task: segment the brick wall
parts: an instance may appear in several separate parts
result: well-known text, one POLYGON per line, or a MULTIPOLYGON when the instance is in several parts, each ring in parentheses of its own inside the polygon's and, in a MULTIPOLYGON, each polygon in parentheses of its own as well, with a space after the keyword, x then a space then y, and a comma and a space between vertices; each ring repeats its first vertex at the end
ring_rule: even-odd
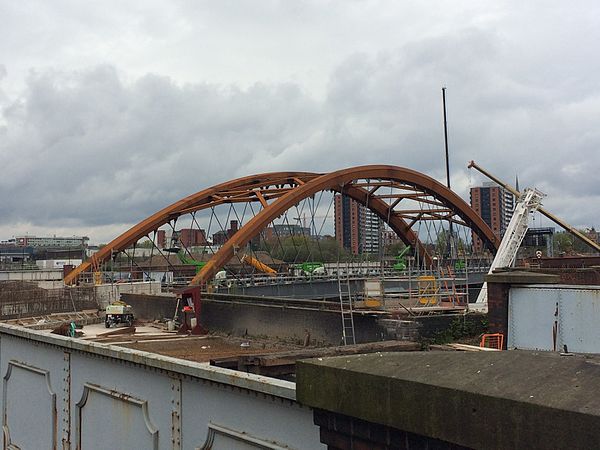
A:
MULTIPOLYGON (((509 293, 511 285, 507 284, 493 283, 488 283, 487 287, 488 295, 488 333, 501 333, 507 336, 508 328, 508 319, 509 293)), ((504 348, 506 349, 506 339, 504 348)))

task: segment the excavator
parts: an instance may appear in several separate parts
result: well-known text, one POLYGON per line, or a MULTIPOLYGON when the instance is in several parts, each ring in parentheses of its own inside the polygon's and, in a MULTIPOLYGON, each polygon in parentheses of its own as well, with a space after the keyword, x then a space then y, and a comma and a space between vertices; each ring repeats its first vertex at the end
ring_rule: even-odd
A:
POLYGON ((195 273, 197 274, 206 264, 206 262, 202 261, 198 261, 192 258, 187 256, 181 251, 180 250, 177 254, 177 255, 182 264, 195 266, 195 273))
POLYGON ((406 246, 401 250, 395 258, 396 259, 396 263, 392 266, 394 270, 401 271, 402 271, 406 270, 407 266, 407 262, 405 256, 410 250, 411 248, 410 246, 406 246))
POLYGON ((190 256, 186 256, 181 247, 177 246, 171 246, 173 247, 163 249, 165 252, 172 253, 176 254, 181 263, 185 265, 191 265, 195 266, 195 273, 197 274, 207 263, 203 261, 198 261, 194 259, 190 256))
POLYGON ((186 256, 185 252, 184 252, 180 243, 178 234, 175 232, 171 239, 171 246, 168 248, 164 248, 164 251, 168 253, 172 253, 176 254, 181 263, 185 265, 191 265, 195 266, 195 271, 196 275, 207 263, 204 261, 199 261, 195 260, 192 256, 186 256))
POLYGON ((299 270, 300 270, 303 275, 307 276, 324 275, 325 273, 325 265, 321 262, 305 262, 294 267, 299 270))

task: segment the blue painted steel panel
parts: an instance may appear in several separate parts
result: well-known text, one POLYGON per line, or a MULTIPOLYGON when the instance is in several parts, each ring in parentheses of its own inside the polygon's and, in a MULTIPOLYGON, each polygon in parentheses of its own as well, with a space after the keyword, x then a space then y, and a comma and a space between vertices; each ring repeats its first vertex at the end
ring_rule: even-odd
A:
POLYGON ((319 439, 319 428, 313 424, 313 411, 295 402, 295 383, 215 367, 139 351, 58 336, 14 326, 0 325, 0 371, 3 377, 3 394, 1 398, 5 444, 6 448, 69 449, 143 448, 148 449, 325 449, 319 439))
POLYGON ((540 350, 563 351, 565 344, 568 352, 587 353, 600 353, 600 287, 592 286, 585 287, 562 286, 526 286, 512 287, 509 296, 509 311, 508 348, 514 348, 540 350))

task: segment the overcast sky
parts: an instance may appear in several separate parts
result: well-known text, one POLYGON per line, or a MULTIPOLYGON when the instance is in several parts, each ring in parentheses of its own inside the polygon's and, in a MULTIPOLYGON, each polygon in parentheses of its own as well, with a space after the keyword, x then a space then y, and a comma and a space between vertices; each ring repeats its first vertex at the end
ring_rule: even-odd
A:
POLYGON ((468 201, 468 187, 480 184, 482 177, 465 169, 471 158, 510 183, 518 172, 521 187, 534 186, 546 193, 545 207, 576 226, 599 226, 600 203, 600 2, 529 1, 525 2, 441 1, 159 1, 0 0, 0 240, 21 234, 89 235, 93 242, 106 242, 130 226, 179 198, 221 181, 244 175, 274 170, 329 171, 355 165, 379 163, 409 167, 444 181, 441 86, 447 86, 452 181, 454 189, 468 201))

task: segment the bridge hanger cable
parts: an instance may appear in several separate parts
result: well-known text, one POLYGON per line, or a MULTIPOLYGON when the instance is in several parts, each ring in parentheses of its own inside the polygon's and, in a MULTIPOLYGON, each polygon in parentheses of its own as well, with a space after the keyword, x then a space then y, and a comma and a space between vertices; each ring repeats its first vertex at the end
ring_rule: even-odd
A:
MULTIPOLYGON (((202 253, 200 255, 203 260, 204 256, 207 252, 206 248, 208 243, 208 240, 210 236, 210 232, 212 221, 212 213, 209 220, 209 223, 208 228, 204 233, 204 237, 205 244, 203 247, 202 253)), ((196 211, 195 211, 191 213, 194 222, 198 228, 198 230, 202 231, 202 229, 196 217, 196 211)), ((208 246, 209 248, 212 252, 212 244, 208 246)))
POLYGON ((175 235, 177 240, 175 241, 179 246, 183 247, 184 252, 187 253, 190 258, 194 259, 194 257, 189 249, 183 242, 180 235, 176 230, 176 223, 177 219, 176 218, 173 225, 169 220, 168 224, 171 226, 172 230, 173 236, 171 239, 171 245, 173 245, 173 241, 175 240, 175 235))
MULTIPOLYGON (((218 216, 215 211, 215 207, 211 205, 211 219, 209 225, 209 232, 210 230, 210 226, 215 223, 219 226, 220 229, 218 231, 222 232, 225 237, 227 234, 220 221, 218 216)), ((210 247, 211 252, 213 256, 215 255, 214 246, 214 238, 212 244, 210 247)), ((239 279, 239 277, 230 268, 229 271, 233 276, 234 279, 239 279)), ((221 270, 225 270, 227 273, 227 270, 225 267, 221 270)))
POLYGON ((134 281, 133 280, 133 268, 134 266, 138 268, 142 271, 142 274, 146 274, 148 277, 148 272, 143 269, 135 260, 134 255, 132 256, 125 250, 123 250, 123 252, 128 259, 130 263, 130 271, 131 277, 130 282, 134 281))
MULTIPOLYGON (((154 245, 154 241, 156 238, 157 231, 155 229, 153 232, 153 237, 151 240, 152 244, 151 247, 149 263, 150 280, 151 282, 153 281, 152 270, 153 259, 154 245)), ((145 236, 149 239, 149 234, 145 236)))
MULTIPOLYGON (((248 203, 245 203, 244 210, 243 208, 241 219, 234 204, 232 202, 230 206, 230 211, 233 211, 235 217, 238 223, 239 228, 243 228, 244 222, 245 214, 248 203)), ((240 264, 240 276, 245 275, 246 271, 246 267, 243 262, 238 253, 238 257, 240 264)), ((244 256, 248 250, 252 254, 251 243, 249 242, 246 246, 246 250, 244 250, 244 256)), ((256 272, 255 266, 251 266, 250 275, 253 276, 256 272)))
POLYGON ((307 199, 302 200, 302 206, 299 211, 298 206, 298 204, 294 205, 295 210, 297 215, 298 225, 300 229, 302 237, 302 240, 306 249, 308 254, 307 258, 310 258, 311 253, 311 249, 309 248, 307 240, 304 231, 302 222, 302 218, 304 213, 304 210, 306 205, 307 199))
MULTIPOLYGON (((175 268, 168 258, 161 250, 152 239, 151 241, 154 249, 155 247, 159 254, 159 255, 165 260, 166 264, 165 268, 168 269, 169 265, 173 271, 174 274, 175 272, 175 268)), ((155 235, 156 234, 156 230, 154 230, 155 235)), ((149 237, 148 235, 145 236, 149 237)))

